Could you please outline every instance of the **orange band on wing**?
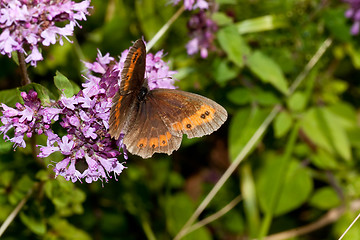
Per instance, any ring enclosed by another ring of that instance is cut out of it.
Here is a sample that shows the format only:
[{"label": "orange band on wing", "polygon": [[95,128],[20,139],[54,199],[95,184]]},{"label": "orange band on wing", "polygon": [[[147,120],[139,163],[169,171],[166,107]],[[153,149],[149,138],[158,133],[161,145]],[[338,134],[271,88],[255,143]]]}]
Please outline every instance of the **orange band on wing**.
[{"label": "orange band on wing", "polygon": [[119,125],[120,121],[120,116],[121,110],[120,112],[121,105],[121,101],[123,97],[124,96],[119,96],[119,98],[115,106],[115,111],[114,109],[115,117],[115,127],[116,129]]},{"label": "orange band on wing", "polygon": [[160,145],[161,147],[169,145],[168,144],[169,139],[170,141],[171,136],[170,132],[166,132],[166,135],[160,135],[159,139],[160,141]]},{"label": "orange band on wing", "polygon": [[128,72],[126,74],[125,79],[122,79],[123,82],[124,80],[124,90],[127,91],[129,87],[129,81],[131,80],[135,66],[139,58],[142,54],[142,49],[138,47],[131,57],[131,59],[130,64],[128,68]]},{"label": "orange band on wing", "polygon": [[213,120],[215,112],[216,112],[214,108],[208,105],[202,105],[201,107],[196,113],[185,118],[180,122],[176,122],[172,124],[172,129],[176,131],[190,130],[198,126],[211,121]]},{"label": "orange band on wing", "polygon": [[140,148],[142,148],[147,146],[147,138],[142,138],[138,141],[137,146]]},{"label": "orange band on wing", "polygon": [[149,146],[152,148],[157,148],[159,145],[159,138],[151,138],[149,141]]}]

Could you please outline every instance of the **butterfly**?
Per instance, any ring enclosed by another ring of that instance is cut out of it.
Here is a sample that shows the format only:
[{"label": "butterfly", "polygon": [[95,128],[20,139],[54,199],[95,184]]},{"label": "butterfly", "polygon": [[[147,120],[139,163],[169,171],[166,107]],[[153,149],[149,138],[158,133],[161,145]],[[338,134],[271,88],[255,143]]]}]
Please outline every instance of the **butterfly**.
[{"label": "butterfly", "polygon": [[227,111],[221,106],[215,102],[205,97],[196,94],[174,89],[157,89],[149,90],[147,82],[144,77],[146,62],[146,48],[143,40],[139,39],[133,45],[128,52],[121,75],[121,78],[119,90],[112,99],[112,106],[110,111],[109,128],[109,134],[117,140],[123,133],[123,142],[130,153],[145,158],[149,158],[155,153],[166,153],[169,155],[180,147],[183,135],[184,133],[190,138],[199,137],[210,134],[220,128],[227,118]]}]

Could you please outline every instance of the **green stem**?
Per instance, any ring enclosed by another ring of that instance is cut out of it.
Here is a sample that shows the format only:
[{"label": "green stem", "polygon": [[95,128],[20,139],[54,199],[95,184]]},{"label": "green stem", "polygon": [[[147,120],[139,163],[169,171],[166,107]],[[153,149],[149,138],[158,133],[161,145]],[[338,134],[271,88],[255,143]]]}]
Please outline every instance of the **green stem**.
[{"label": "green stem", "polygon": [[270,202],[268,210],[265,214],[265,217],[262,223],[260,230],[259,237],[258,239],[262,239],[266,236],[271,225],[275,209],[276,209],[279,198],[284,185],[283,179],[285,178],[286,172],[289,166],[291,158],[295,145],[297,139],[300,126],[300,122],[297,122],[291,132],[285,150],[284,154],[281,161],[278,166],[280,170],[278,175],[276,179],[274,179],[273,184],[273,190],[272,195],[270,198]]},{"label": "green stem", "polygon": [[161,37],[175,21],[182,13],[184,11],[184,7],[182,4],[182,6],[169,20],[155,35],[147,44],[146,47],[146,51],[149,52],[150,50],[156,43]]},{"label": "green stem", "polygon": [[146,217],[143,216],[141,219],[141,223],[146,236],[148,240],[156,240],[156,238],[153,232],[149,223],[149,222]]},{"label": "green stem", "polygon": [[27,194],[18,204],[15,209],[14,209],[3,223],[0,228],[0,237],[2,236],[5,231],[11,223],[15,218],[20,211],[31,195],[33,191],[33,189],[30,189]]}]

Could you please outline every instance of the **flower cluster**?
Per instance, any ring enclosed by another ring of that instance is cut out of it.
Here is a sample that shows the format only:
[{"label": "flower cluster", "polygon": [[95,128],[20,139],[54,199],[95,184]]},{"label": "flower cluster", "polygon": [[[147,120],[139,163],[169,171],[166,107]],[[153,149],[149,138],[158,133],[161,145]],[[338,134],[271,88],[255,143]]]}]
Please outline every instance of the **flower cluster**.
[{"label": "flower cluster", "polygon": [[351,29],[351,33],[352,35],[356,35],[359,33],[360,29],[360,0],[342,0],[345,2],[349,4],[350,6],[350,8],[345,12],[345,16],[348,18],[352,19],[354,22]]},{"label": "flower cluster", "polygon": [[[26,145],[24,139],[25,135],[30,138],[34,132],[38,134],[42,134],[48,131],[50,127],[52,120],[57,121],[59,118],[59,114],[61,110],[56,108],[46,107],[41,106],[41,102],[37,96],[37,94],[34,90],[30,90],[28,94],[24,92],[21,93],[21,97],[22,97],[24,101],[24,105],[17,103],[15,108],[9,107],[2,103],[1,106],[3,115],[0,118],[0,119],[3,124],[0,128],[0,133],[4,135],[4,139],[9,140],[14,143],[14,148],[19,146],[24,148]],[[7,134],[10,129],[14,129],[14,137],[10,138]]]},{"label": "flower cluster", "polygon": [[[193,10],[198,8],[201,9],[208,9],[209,5],[207,1],[205,0],[184,0],[184,8],[187,10]],[[181,1],[179,0],[172,0],[173,4],[176,5]]]},{"label": "flower cluster", "polygon": [[200,12],[196,14],[191,17],[188,23],[189,34],[192,39],[188,42],[186,46],[188,55],[192,55],[198,53],[200,50],[200,56],[205,59],[208,55],[208,50],[214,49],[213,42],[215,38],[215,33],[218,29],[218,27],[214,21],[210,19],[204,11],[200,11]]},{"label": "flower cluster", "polygon": [[[25,61],[35,66],[37,62],[43,60],[42,55],[38,49],[38,45],[48,46],[54,44],[58,41],[62,46],[63,42],[62,37],[72,36],[75,26],[80,26],[78,21],[82,20],[86,20],[90,3],[90,0],[85,0],[79,3],[69,0],[7,0],[0,2],[0,28],[2,31],[0,35],[0,53],[10,57],[13,51],[17,51],[28,54]],[[58,22],[65,26],[57,26]]]},{"label": "flower cluster", "polygon": [[[125,167],[117,158],[121,155],[120,150],[123,149],[125,159],[127,159],[126,148],[122,143],[122,137],[116,142],[107,132],[109,125],[108,120],[113,97],[118,90],[120,74],[124,64],[128,50],[124,50],[118,63],[108,53],[103,57],[99,51],[96,63],[84,63],[89,72],[86,77],[87,81],[83,85],[83,89],[74,96],[70,97],[63,96],[56,102],[47,107],[42,106],[36,92],[31,89],[27,95],[24,91],[21,95],[24,100],[24,104],[17,103],[15,108],[11,108],[2,103],[1,107],[3,114],[0,118],[3,124],[0,128],[0,133],[4,135],[4,139],[14,142],[15,146],[26,147],[24,136],[31,137],[33,133],[47,135],[47,146],[40,146],[40,152],[38,156],[42,158],[50,156],[53,152],[60,152],[64,155],[64,159],[55,164],[54,171],[56,176],[61,175],[66,179],[74,182],[84,179],[88,184],[99,179],[107,182],[111,172],[119,175]],[[160,51],[154,55],[150,54],[147,55],[146,75],[151,89],[156,88],[174,88],[172,75],[176,72],[170,70],[165,62],[161,58],[164,54]],[[57,120],[67,133],[61,135],[53,132],[52,127]],[[14,137],[9,137],[10,129],[14,129]],[[79,165],[83,165],[83,170],[79,170]]]}]

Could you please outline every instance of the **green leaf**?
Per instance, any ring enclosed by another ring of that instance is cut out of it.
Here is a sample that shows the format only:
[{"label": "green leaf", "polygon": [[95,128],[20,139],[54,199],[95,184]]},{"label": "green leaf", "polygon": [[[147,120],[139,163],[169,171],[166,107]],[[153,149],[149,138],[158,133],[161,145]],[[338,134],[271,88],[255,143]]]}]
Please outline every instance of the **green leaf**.
[{"label": "green leaf", "polygon": [[244,212],[246,217],[246,221],[249,229],[247,230],[250,232],[250,236],[253,237],[257,236],[258,230],[260,227],[260,217],[256,192],[256,188],[254,178],[251,167],[249,162],[245,162],[240,169],[239,173],[241,177],[241,191],[243,199],[244,208]]},{"label": "green leaf", "polygon": [[232,102],[236,104],[243,105],[251,102],[251,94],[249,90],[250,89],[242,88],[235,88],[227,93],[227,98]]},{"label": "green leaf", "polygon": [[336,153],[344,159],[349,160],[352,158],[350,142],[345,129],[338,117],[326,108],[313,108],[307,112],[301,122],[302,128],[306,134],[314,143],[323,148],[331,153]]},{"label": "green leaf", "polygon": [[255,90],[253,94],[253,100],[263,106],[272,106],[280,102],[280,101],[276,95],[272,92],[263,90],[264,89],[259,88],[255,88]]},{"label": "green leaf", "polygon": [[341,41],[345,41],[347,42],[351,40],[350,28],[348,24],[347,25],[347,20],[344,16],[345,9],[341,8],[336,8],[334,9],[327,9],[324,13],[323,17],[325,22],[325,25],[330,31],[334,37]]},{"label": "green leaf", "polygon": [[45,87],[39,84],[35,83],[30,83],[32,84],[29,84],[19,88],[19,89],[22,93],[23,91],[27,92],[31,89],[32,89],[37,92],[38,96],[38,97],[42,103],[42,104],[46,106],[47,105],[50,103],[50,99],[55,99],[54,95]]},{"label": "green leaf", "polygon": [[72,85],[74,94],[75,95],[81,90],[80,86],[76,83],[72,81],[70,81]]},{"label": "green leaf", "polygon": [[88,240],[92,239],[86,232],[82,230],[77,228],[69,223],[67,220],[57,217],[52,217],[50,218],[49,219],[49,223],[52,229],[51,228],[51,232],[47,233],[53,238],[55,234],[59,239],[63,239],[68,240],[72,239],[83,240]]},{"label": "green leaf", "polygon": [[266,15],[268,16],[264,16],[251,19],[247,19],[243,21],[236,23],[237,28],[239,33],[241,34],[259,32],[273,30],[280,28],[288,27],[288,21],[286,18],[273,15]]},{"label": "green leaf", "polygon": [[271,84],[280,91],[285,94],[286,94],[288,90],[287,87],[287,82],[285,78],[281,69],[277,63],[267,56],[261,52],[260,51],[256,51],[248,57],[246,64],[254,74],[255,74],[265,83],[269,83]]},{"label": "green leaf", "polygon": [[360,52],[357,47],[352,44],[348,44],[345,46],[345,50],[346,52],[351,58],[353,65],[356,69],[360,69]]},{"label": "green leaf", "polygon": [[228,213],[221,217],[218,221],[221,221],[226,229],[228,231],[232,233],[239,234],[243,233],[245,229],[245,225],[246,225],[243,218],[242,217],[241,213],[234,211],[229,211]]},{"label": "green leaf", "polygon": [[222,26],[231,24],[232,22],[233,24],[233,19],[224,13],[222,12],[214,12],[216,13],[212,14],[211,19],[215,21],[218,26]]},{"label": "green leaf", "polygon": [[72,97],[74,94],[73,84],[69,81],[67,77],[66,77],[58,71],[56,71],[56,76],[54,77],[54,81],[55,85],[60,91],[60,92],[64,93],[64,95],[68,98]]},{"label": "green leaf", "polygon": [[342,203],[338,195],[334,189],[330,187],[324,187],[319,189],[318,189],[311,198],[309,202],[310,205],[318,208],[323,210],[327,210],[338,206]]},{"label": "green leaf", "polygon": [[281,111],[276,117],[274,121],[274,125],[275,135],[276,138],[280,138],[284,136],[290,129],[292,125],[293,121],[291,116],[288,112],[284,111]]},{"label": "green leaf", "polygon": [[312,163],[319,168],[329,170],[334,170],[339,168],[339,165],[336,159],[333,155],[321,148],[319,148],[310,158]]},{"label": "green leaf", "polygon": [[263,122],[268,115],[270,111],[258,108],[246,108],[237,112],[233,118],[230,124],[229,142],[229,146],[230,158],[232,162],[250,139]]},{"label": "green leaf", "polygon": [[4,90],[0,91],[0,102],[5,104],[10,107],[16,106],[15,105],[17,102],[22,103],[23,101],[22,97],[21,99],[20,90],[17,88],[13,88],[15,89]]},{"label": "green leaf", "polygon": [[219,4],[235,4],[238,2],[235,0],[217,0],[215,1]]},{"label": "green leaf", "polygon": [[[166,202],[167,222],[167,227],[169,232],[174,236],[176,235],[181,228],[190,217],[194,210],[194,206],[187,195],[178,193],[178,194],[169,196]],[[189,234],[181,239],[192,240],[203,239],[207,240],[208,239],[212,239],[210,234],[206,228],[202,227]]]},{"label": "green leaf", "polygon": [[229,59],[239,67],[243,67],[244,64],[243,57],[249,54],[250,53],[250,49],[247,45],[244,40],[239,34],[235,26],[231,24],[231,26],[226,27],[219,30],[217,34],[217,38],[219,42],[221,47],[227,54]]},{"label": "green leaf", "polygon": [[354,107],[347,103],[341,101],[326,108],[337,118],[337,120],[340,125],[347,129],[350,129],[358,126],[357,121],[357,112]]},{"label": "green leaf", "polygon": [[270,203],[273,192],[274,179],[277,179],[282,170],[278,166],[282,159],[278,155],[273,155],[268,161],[269,163],[261,171],[258,175],[258,179],[257,186],[260,205],[264,212],[273,212],[276,216],[281,215],[291,211],[297,208],[306,202],[312,190],[313,186],[311,177],[308,171],[297,161],[292,161],[287,169],[286,174],[282,176],[283,187],[280,192],[275,210],[271,209]]},{"label": "green leaf", "polygon": [[305,94],[301,92],[297,91],[287,99],[287,105],[290,110],[296,112],[300,112],[304,110],[306,106],[307,100],[306,94]]},{"label": "green leaf", "polygon": [[[152,39],[159,30],[163,25],[173,14],[173,8],[164,8],[164,2],[156,0],[145,0],[147,1],[139,0],[134,1],[135,5],[135,9],[137,18],[141,25],[141,29],[138,34],[144,34],[146,39]],[[162,42],[166,38],[162,37],[158,42]]]},{"label": "green leaf", "polygon": [[27,215],[23,212],[20,213],[20,218],[23,223],[33,232],[38,235],[44,235],[46,232],[46,226],[45,219],[44,219],[37,215],[39,214],[34,214],[29,216]]},{"label": "green leaf", "polygon": [[224,86],[226,82],[233,79],[237,76],[239,72],[239,68],[235,66],[230,66],[228,61],[226,60],[216,59],[214,62],[213,70],[214,72],[214,77],[216,81],[220,86]]},{"label": "green leaf", "polygon": [[16,179],[16,183],[14,187],[8,196],[9,196],[9,200],[12,204],[16,204],[22,200],[33,186],[34,185],[34,181],[27,175],[21,175],[23,176],[19,179]]},{"label": "green leaf", "polygon": [[2,138],[0,138],[0,154],[8,153],[13,147],[14,143],[10,142],[11,141],[6,141]]}]

